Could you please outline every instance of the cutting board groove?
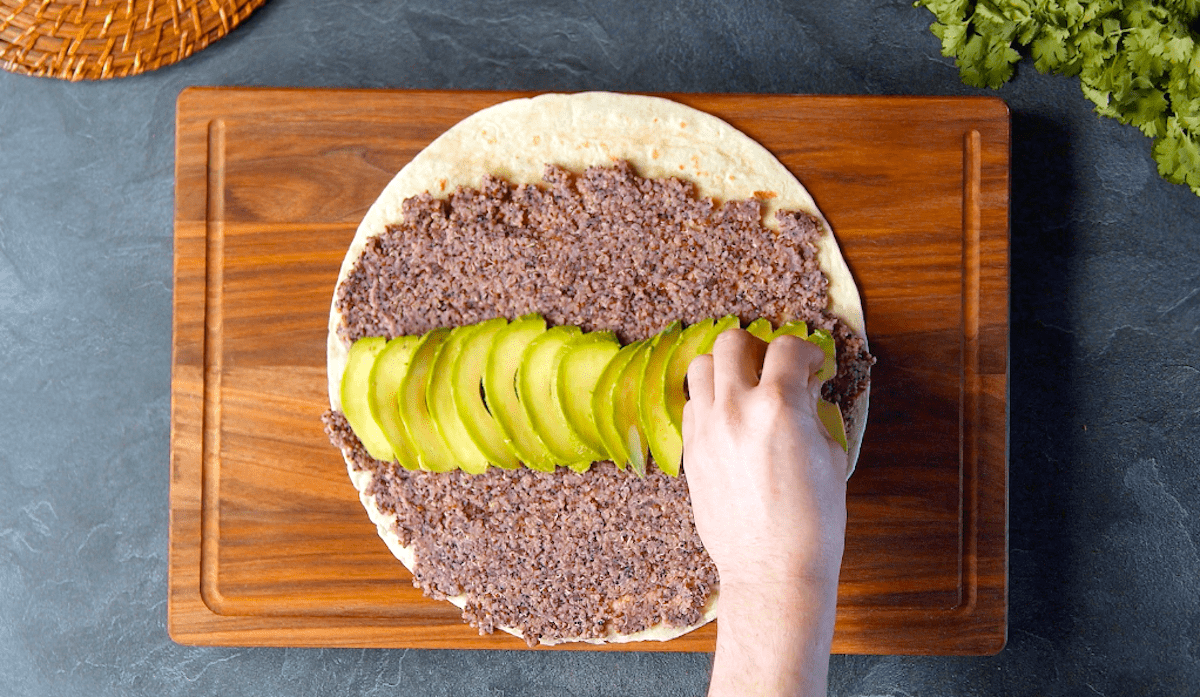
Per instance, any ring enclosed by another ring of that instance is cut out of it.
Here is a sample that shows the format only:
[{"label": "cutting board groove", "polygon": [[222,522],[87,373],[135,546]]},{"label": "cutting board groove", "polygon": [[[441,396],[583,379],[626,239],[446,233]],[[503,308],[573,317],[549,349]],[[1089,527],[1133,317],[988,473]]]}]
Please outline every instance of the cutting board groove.
[{"label": "cutting board groove", "polygon": [[[449,604],[426,599],[377,537],[319,420],[327,406],[324,347],[328,309],[339,265],[361,217],[395,172],[442,131],[477,110],[519,93],[192,88],[178,99],[172,412],[169,628],[173,639],[188,644],[461,648],[524,648],[524,643],[506,635],[478,636]],[[1002,101],[977,98],[827,97],[781,95],[668,95],[725,119],[769,148],[808,188],[833,227],[863,296],[872,351],[876,354],[870,418],[858,471],[849,483],[847,537],[833,650],[850,653],[992,654],[1005,644],[1007,604],[1007,354],[1009,118]],[[671,642],[610,646],[618,650],[711,651],[716,629],[710,625]]]}]

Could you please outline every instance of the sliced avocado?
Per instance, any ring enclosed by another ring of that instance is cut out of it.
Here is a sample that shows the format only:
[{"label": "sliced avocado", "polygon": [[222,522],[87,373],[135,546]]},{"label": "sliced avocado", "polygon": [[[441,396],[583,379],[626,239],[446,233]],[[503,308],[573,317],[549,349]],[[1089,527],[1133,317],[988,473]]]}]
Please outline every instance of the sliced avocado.
[{"label": "sliced avocado", "polygon": [[765,318],[759,318],[754,320],[746,327],[746,331],[765,342],[769,342],[774,331],[770,321]]},{"label": "sliced avocado", "polygon": [[382,337],[361,338],[350,347],[339,392],[342,410],[353,431],[372,458],[386,462],[394,459],[393,450],[384,433],[372,416],[368,399],[369,377],[376,358],[388,342]]},{"label": "sliced avocado", "polygon": [[427,377],[425,398],[430,418],[443,443],[460,469],[471,474],[481,474],[488,469],[488,458],[472,440],[454,402],[454,383],[451,377],[453,367],[461,353],[464,342],[481,327],[477,324],[456,327],[441,344],[436,353]]},{"label": "sliced avocado", "polygon": [[376,358],[368,378],[368,400],[371,416],[383,432],[392,448],[394,459],[406,469],[414,470],[419,468],[419,460],[416,449],[405,428],[399,413],[397,396],[401,382],[407,373],[414,350],[419,340],[417,336],[401,336],[390,340]]},{"label": "sliced avocado", "polygon": [[783,323],[772,335],[771,339],[786,335],[796,336],[803,339],[808,339],[808,328],[806,322],[799,320],[794,320]]},{"label": "sliced avocado", "polygon": [[618,377],[613,387],[612,402],[613,426],[622,439],[623,453],[626,459],[640,476],[645,476],[645,465],[648,453],[646,439],[640,431],[638,411],[640,384],[648,358],[663,335],[658,334],[642,345]]},{"label": "sliced avocado", "polygon": [[657,336],[647,357],[639,383],[637,406],[638,423],[650,452],[660,469],[669,473],[670,465],[666,464],[675,451],[674,440],[680,440],[679,451],[683,448],[678,434],[672,427],[665,402],[665,382],[669,356],[678,345],[682,337],[680,322],[674,321]]},{"label": "sliced avocado", "polygon": [[555,326],[533,339],[525,349],[516,376],[517,395],[527,418],[558,464],[580,471],[586,470],[600,455],[587,446],[568,425],[561,408],[554,400],[554,367],[557,356],[571,340],[581,335],[581,331],[577,326]]},{"label": "sliced avocado", "polygon": [[517,468],[521,465],[514,453],[505,442],[505,437],[487,407],[482,394],[482,378],[487,360],[497,332],[509,323],[502,317],[480,322],[462,341],[462,346],[450,372],[450,380],[453,386],[452,393],[455,407],[471,440],[487,458],[491,464],[507,469]]},{"label": "sliced avocado", "polygon": [[825,354],[825,362],[822,368],[817,372],[817,379],[823,382],[832,378],[836,373],[836,347],[835,342],[832,336],[827,330],[822,329],[818,329],[813,331],[807,340],[815,344],[823,350]]},{"label": "sliced avocado", "polygon": [[483,380],[486,402],[510,449],[529,468],[541,471],[554,471],[556,463],[551,453],[537,433],[521,405],[516,389],[515,380],[525,348],[538,336],[546,331],[545,319],[533,313],[517,319],[498,331],[484,369]]},{"label": "sliced avocado", "polygon": [[598,379],[592,396],[592,411],[597,429],[604,446],[604,454],[620,468],[624,470],[629,460],[625,434],[617,429],[614,419],[614,398],[616,394],[616,387],[619,379],[645,346],[645,341],[637,341],[623,347],[615,354]]},{"label": "sliced avocado", "polygon": [[457,463],[431,419],[426,397],[429,375],[437,353],[451,331],[445,328],[433,329],[421,337],[413,352],[409,368],[400,385],[397,400],[402,421],[417,452],[421,469],[436,472],[445,472],[457,469]]},{"label": "sliced avocado", "polygon": [[645,478],[647,471],[647,464],[646,460],[647,452],[647,448],[641,437],[640,431],[638,425],[629,425],[626,446],[630,454],[630,467],[639,478]]},{"label": "sliced avocado", "polygon": [[659,469],[672,476],[677,476],[682,457],[682,412],[685,401],[684,384],[688,367],[714,328],[714,320],[710,318],[691,325],[685,329],[667,357],[662,383],[663,387],[662,404],[668,428],[661,429],[657,436],[659,441],[657,451],[653,440],[650,445]]},{"label": "sliced avocado", "polygon": [[[688,367],[693,359],[701,353],[706,342],[711,342],[710,337],[714,329],[715,320],[709,318],[691,325],[684,330],[678,343],[667,358],[667,364],[664,376],[664,401],[671,424],[676,431],[681,431],[683,407],[686,400],[684,385]],[[731,320],[736,323],[736,318],[731,317],[721,321]]]},{"label": "sliced avocado", "polygon": [[620,349],[620,345],[613,333],[608,330],[582,334],[571,339],[557,355],[552,369],[554,402],[562,409],[564,420],[577,436],[591,449],[596,461],[607,457],[603,441],[597,428],[592,406],[592,398],[600,378],[605,368]]},{"label": "sliced avocado", "polygon": [[661,471],[677,477],[682,461],[682,416],[687,397],[685,391],[685,382],[689,366],[697,356],[710,352],[717,337],[723,332],[740,324],[736,316],[729,315],[717,320],[708,319],[690,326],[684,331],[679,342],[667,358],[663,399],[670,425],[670,431],[662,433],[659,446],[663,454],[654,456]]},{"label": "sliced avocado", "polygon": [[848,450],[844,421],[839,406],[820,398],[817,403],[817,416],[827,429],[836,442],[841,446],[844,451]]}]

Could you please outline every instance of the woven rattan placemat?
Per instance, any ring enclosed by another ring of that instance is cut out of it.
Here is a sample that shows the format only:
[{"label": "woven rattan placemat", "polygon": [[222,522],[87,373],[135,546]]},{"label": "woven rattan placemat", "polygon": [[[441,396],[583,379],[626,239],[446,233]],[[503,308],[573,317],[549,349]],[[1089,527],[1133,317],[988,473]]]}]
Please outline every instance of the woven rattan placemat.
[{"label": "woven rattan placemat", "polygon": [[228,33],[267,0],[0,0],[0,67],[13,72],[68,80],[103,79],[133,75],[169,65],[205,48]]}]

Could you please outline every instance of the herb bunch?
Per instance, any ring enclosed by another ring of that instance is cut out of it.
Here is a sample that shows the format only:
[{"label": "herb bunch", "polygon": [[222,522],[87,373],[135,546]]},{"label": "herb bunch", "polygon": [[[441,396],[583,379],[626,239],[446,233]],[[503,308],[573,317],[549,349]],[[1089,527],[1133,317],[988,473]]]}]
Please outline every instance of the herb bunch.
[{"label": "herb bunch", "polygon": [[1200,196],[1200,49],[1196,29],[1200,0],[917,0],[914,5],[927,7],[938,19],[929,29],[942,41],[942,55],[955,57],[963,81],[971,86],[997,88],[1011,78],[1016,64],[1027,50],[1039,71],[1080,77],[1082,91],[1096,106],[1096,112],[1135,126],[1154,141],[1152,152],[1160,174],[1170,182],[1185,184]]}]

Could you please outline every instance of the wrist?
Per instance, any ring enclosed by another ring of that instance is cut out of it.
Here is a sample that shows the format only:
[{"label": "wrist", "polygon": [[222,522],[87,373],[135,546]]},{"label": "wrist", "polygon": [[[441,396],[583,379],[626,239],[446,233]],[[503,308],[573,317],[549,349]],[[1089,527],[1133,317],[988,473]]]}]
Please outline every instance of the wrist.
[{"label": "wrist", "polygon": [[836,613],[837,580],[821,578],[781,583],[760,580],[723,583],[720,588],[717,643],[710,697],[759,695],[764,696],[824,695],[830,650]]},{"label": "wrist", "polygon": [[804,559],[792,561],[772,560],[768,563],[718,564],[718,574],[723,596],[726,592],[766,597],[777,595],[785,597],[802,593],[806,595],[836,593],[840,574],[841,556],[839,549],[836,555],[831,554],[821,559]]},{"label": "wrist", "polygon": [[805,629],[832,622],[836,613],[837,579],[807,579],[800,581],[788,581],[783,583],[759,581],[752,582],[740,581],[727,584],[722,580],[720,587],[718,618],[719,627],[739,631],[743,625],[750,627],[755,634],[766,632],[781,635],[789,634],[798,628]]}]

